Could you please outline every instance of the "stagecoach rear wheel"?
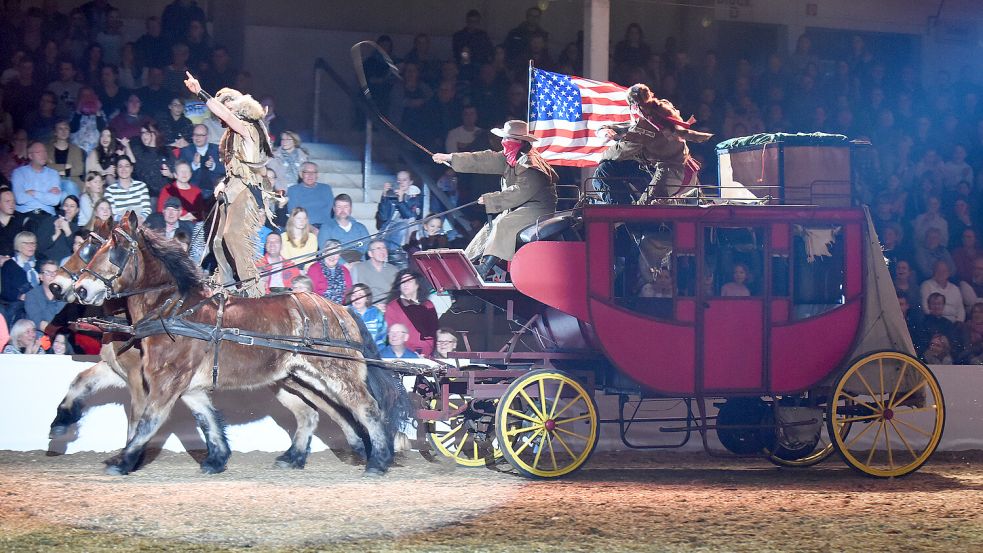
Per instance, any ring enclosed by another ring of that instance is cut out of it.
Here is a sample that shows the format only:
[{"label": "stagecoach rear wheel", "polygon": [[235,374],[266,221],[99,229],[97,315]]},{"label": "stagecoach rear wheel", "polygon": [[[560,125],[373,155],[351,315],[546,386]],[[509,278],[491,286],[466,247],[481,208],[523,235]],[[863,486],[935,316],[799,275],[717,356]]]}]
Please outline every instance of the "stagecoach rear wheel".
[{"label": "stagecoach rear wheel", "polygon": [[827,419],[828,431],[834,446],[849,466],[868,476],[884,478],[905,476],[916,470],[928,460],[940,442],[945,422],[944,398],[938,382],[929,368],[915,358],[899,352],[885,351],[870,354],[851,364],[837,379],[830,399]]},{"label": "stagecoach rear wheel", "polygon": [[496,411],[495,424],[498,443],[504,457],[521,475],[532,478],[555,478],[571,473],[583,465],[596,447],[599,435],[599,419],[597,406],[592,395],[575,379],[565,372],[549,369],[542,369],[529,372],[513,381],[503,396]]},{"label": "stagecoach rear wheel", "polygon": [[[502,453],[492,426],[492,414],[475,409],[472,398],[453,393],[448,396],[449,407],[455,411],[464,406],[464,411],[457,415],[451,417],[446,421],[428,421],[426,437],[429,442],[439,453],[460,465],[468,467],[483,467],[494,463],[501,459]],[[440,407],[438,398],[431,398],[429,402],[431,410]]]},{"label": "stagecoach rear wheel", "polygon": [[[811,467],[825,460],[837,450],[828,436],[825,412],[818,415],[818,436],[814,439],[806,442],[792,443],[779,434],[776,439],[776,443],[774,449],[768,457],[769,461],[779,466],[797,468]],[[841,426],[841,433],[849,433],[850,423]]]}]

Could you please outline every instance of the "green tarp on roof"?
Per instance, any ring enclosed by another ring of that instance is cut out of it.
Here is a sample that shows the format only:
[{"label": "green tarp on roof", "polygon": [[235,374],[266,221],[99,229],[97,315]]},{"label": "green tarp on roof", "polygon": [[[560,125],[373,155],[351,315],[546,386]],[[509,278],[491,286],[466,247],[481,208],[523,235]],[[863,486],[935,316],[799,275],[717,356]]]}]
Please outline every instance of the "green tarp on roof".
[{"label": "green tarp on roof", "polygon": [[761,133],[754,135],[734,138],[721,142],[716,147],[717,151],[728,150],[774,143],[781,143],[793,146],[844,146],[850,144],[847,136],[839,134],[815,133]]}]

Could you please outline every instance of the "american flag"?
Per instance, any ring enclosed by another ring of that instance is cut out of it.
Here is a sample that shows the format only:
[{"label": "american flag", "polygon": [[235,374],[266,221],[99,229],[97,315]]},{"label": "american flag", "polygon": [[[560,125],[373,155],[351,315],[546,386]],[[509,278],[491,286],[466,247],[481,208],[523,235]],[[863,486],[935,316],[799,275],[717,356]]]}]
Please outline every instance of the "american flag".
[{"label": "american flag", "polygon": [[585,167],[597,165],[601,159],[601,155],[610,143],[607,139],[597,136],[597,131],[605,125],[629,122],[630,117],[625,88],[615,84],[545,71],[535,68],[530,68],[529,121],[531,132],[537,139],[536,148],[547,162],[554,165]]}]

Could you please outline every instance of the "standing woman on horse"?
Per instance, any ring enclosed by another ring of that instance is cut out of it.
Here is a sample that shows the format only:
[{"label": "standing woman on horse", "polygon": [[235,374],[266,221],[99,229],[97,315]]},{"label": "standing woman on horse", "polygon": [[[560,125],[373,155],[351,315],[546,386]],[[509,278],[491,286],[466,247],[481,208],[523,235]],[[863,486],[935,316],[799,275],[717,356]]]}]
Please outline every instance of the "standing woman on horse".
[{"label": "standing woman on horse", "polygon": [[218,280],[220,285],[231,286],[236,284],[243,295],[256,298],[263,294],[255,261],[258,248],[258,233],[267,216],[264,199],[265,185],[265,165],[272,153],[268,132],[263,121],[265,110],[256,100],[233,89],[223,88],[213,97],[203,90],[197,80],[187,72],[186,87],[205,103],[209,110],[222,121],[226,129],[221,139],[219,149],[228,174],[214,189],[218,204],[215,219],[208,231],[208,244],[215,256],[218,266]]}]

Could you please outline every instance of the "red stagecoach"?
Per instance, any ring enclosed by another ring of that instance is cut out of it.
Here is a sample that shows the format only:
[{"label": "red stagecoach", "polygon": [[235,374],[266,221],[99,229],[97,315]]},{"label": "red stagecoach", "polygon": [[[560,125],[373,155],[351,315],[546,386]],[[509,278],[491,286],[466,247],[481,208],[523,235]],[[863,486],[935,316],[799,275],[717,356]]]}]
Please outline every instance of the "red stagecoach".
[{"label": "red stagecoach", "polygon": [[[810,466],[837,451],[851,467],[874,477],[904,476],[920,467],[934,452],[945,424],[942,392],[930,369],[917,359],[868,213],[856,203],[858,146],[836,137],[751,137],[718,146],[722,183],[694,205],[621,206],[592,204],[582,198],[577,207],[529,229],[510,267],[511,283],[484,283],[458,249],[416,253],[416,260],[436,289],[482,298],[519,328],[499,351],[470,351],[454,354],[465,363],[417,384],[426,401],[421,428],[434,448],[462,465],[478,466],[504,459],[525,476],[548,478],[567,474],[583,465],[595,447],[601,423],[618,423],[622,441],[631,448],[681,447],[695,431],[708,451],[719,450],[708,438],[712,429],[724,448],[739,455],[762,455],[782,466]],[[641,445],[632,436],[641,423],[655,423],[673,438]],[[594,397],[595,390],[618,397],[619,417],[602,421]],[[662,417],[645,416],[659,405],[683,404],[686,414]]]}]

